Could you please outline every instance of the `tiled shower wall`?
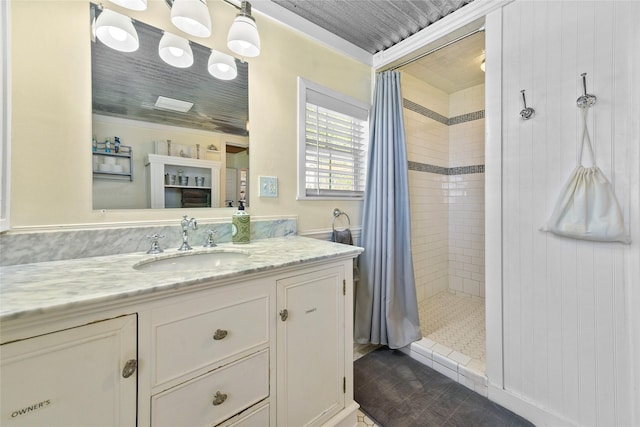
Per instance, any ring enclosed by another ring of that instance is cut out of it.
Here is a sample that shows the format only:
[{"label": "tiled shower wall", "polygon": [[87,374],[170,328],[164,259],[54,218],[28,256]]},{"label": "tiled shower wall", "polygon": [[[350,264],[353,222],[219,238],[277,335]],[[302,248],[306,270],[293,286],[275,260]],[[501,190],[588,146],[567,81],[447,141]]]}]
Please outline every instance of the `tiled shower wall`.
[{"label": "tiled shower wall", "polygon": [[448,175],[449,183],[448,195],[449,213],[449,289],[454,291],[481,297],[485,296],[484,264],[484,85],[479,85],[451,94],[449,98],[450,125],[449,130],[449,168],[453,168],[452,174]]},{"label": "tiled shower wall", "polygon": [[[448,184],[447,175],[439,173],[426,173],[409,167],[409,176],[412,237],[412,248],[417,298],[419,302],[448,288],[448,224],[449,218],[445,190]],[[433,165],[434,169],[446,170],[448,163],[448,150],[449,128],[440,120],[434,120],[424,114],[426,109],[448,114],[448,96],[445,92],[422,84],[403,72],[402,77],[402,92],[405,100],[409,100],[424,109],[416,111],[404,107],[404,116],[408,161],[420,165]]]},{"label": "tiled shower wall", "polygon": [[409,165],[409,176],[412,228],[412,247],[418,302],[447,289],[476,296],[484,297],[484,85],[476,86],[450,95],[403,73],[402,86],[404,102],[404,115]]}]

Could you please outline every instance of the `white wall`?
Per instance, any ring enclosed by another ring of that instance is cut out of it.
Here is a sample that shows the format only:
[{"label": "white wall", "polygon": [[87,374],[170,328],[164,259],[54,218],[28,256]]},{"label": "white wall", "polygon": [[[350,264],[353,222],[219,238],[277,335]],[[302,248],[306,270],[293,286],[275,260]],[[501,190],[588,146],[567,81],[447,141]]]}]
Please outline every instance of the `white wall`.
[{"label": "white wall", "polygon": [[[417,298],[419,302],[448,288],[448,236],[449,222],[446,195],[449,178],[445,175],[409,170],[409,183],[412,237],[412,249]],[[447,125],[431,119],[417,112],[404,108],[404,116],[408,161],[447,167],[449,154],[448,141],[449,131]],[[448,94],[424,83],[403,72],[402,77],[402,91],[403,97],[444,116],[448,116],[449,104]]]},{"label": "white wall", "polygon": [[[555,422],[541,416],[531,420],[541,425],[557,425],[557,419],[572,425],[628,426],[640,424],[639,364],[638,343],[640,335],[638,309],[640,302],[638,269],[640,249],[639,177],[640,161],[639,86],[640,2],[541,2],[519,1],[504,7],[502,25],[502,135],[489,128],[488,150],[495,154],[496,144],[502,144],[502,236],[496,234],[493,227],[487,236],[488,246],[502,253],[503,335],[504,348],[503,387],[508,394],[556,416]],[[582,72],[587,72],[587,89],[599,98],[589,113],[589,129],[595,143],[598,165],[611,180],[632,234],[633,244],[595,243],[560,238],[537,230],[550,214],[561,187],[576,164],[580,139],[580,114],[575,102],[582,93]],[[518,113],[522,108],[521,89],[526,89],[528,104],[537,110],[530,121],[520,120]],[[491,191],[500,191],[493,184],[500,168],[489,169],[489,163],[487,171]],[[492,305],[499,297],[499,283],[490,282]],[[493,53],[488,45],[487,73],[491,72]],[[501,376],[499,372],[490,370],[490,382]],[[487,193],[487,200],[499,200],[500,196]],[[491,263],[499,263],[499,257],[491,255]],[[502,240],[502,247],[497,249],[493,242]],[[488,100],[497,92],[487,91]]]},{"label": "white wall", "polygon": [[[412,239],[412,247],[418,302],[446,290],[484,298],[484,173],[473,173],[448,175],[409,169]],[[448,125],[408,108],[403,108],[409,161],[446,168],[484,165],[484,118]],[[484,84],[449,94],[427,84],[404,72],[402,78],[403,97],[446,118],[459,116],[484,110]]]},{"label": "white wall", "polygon": [[[454,174],[448,176],[449,187],[448,191],[449,239],[449,289],[457,293],[480,297],[485,297],[485,258],[484,254],[485,236],[484,224],[485,216],[485,206],[484,199],[485,187],[484,183],[485,173],[472,173]],[[485,119],[482,118],[449,125],[449,168],[484,165],[484,142]],[[484,112],[485,96],[484,92],[485,86],[482,84],[449,94],[449,114],[451,118],[480,111]]]}]

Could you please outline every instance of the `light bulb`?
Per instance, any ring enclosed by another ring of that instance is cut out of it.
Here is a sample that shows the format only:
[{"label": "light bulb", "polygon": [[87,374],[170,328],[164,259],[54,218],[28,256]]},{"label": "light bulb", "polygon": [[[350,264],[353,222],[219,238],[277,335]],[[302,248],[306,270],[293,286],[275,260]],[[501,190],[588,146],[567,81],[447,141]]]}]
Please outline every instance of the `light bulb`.
[{"label": "light bulb", "polygon": [[193,64],[194,60],[193,53],[189,44],[188,40],[165,31],[160,41],[158,49],[159,56],[167,63],[178,68],[188,68]]},{"label": "light bulb", "polygon": [[109,27],[108,30],[111,37],[116,40],[121,42],[126,40],[127,38],[127,33],[123,30],[117,27]]},{"label": "light bulb", "polygon": [[225,72],[229,71],[231,67],[228,64],[220,63],[216,65],[218,66],[217,67],[220,71]]},{"label": "light bulb", "polygon": [[178,58],[183,56],[184,54],[184,50],[177,47],[175,47],[171,46],[170,48],[169,46],[169,50],[172,55]]}]

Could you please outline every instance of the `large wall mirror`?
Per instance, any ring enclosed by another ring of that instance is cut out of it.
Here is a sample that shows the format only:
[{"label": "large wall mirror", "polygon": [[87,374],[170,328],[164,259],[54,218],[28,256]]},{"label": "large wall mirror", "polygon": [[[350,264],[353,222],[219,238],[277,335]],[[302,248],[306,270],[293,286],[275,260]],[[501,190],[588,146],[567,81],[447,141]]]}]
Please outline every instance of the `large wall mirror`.
[{"label": "large wall mirror", "polygon": [[[208,64],[212,49],[189,41],[194,58],[192,66],[179,69],[161,60],[158,49],[164,31],[138,21],[132,21],[139,39],[139,49],[129,53],[114,50],[93,37],[91,49],[92,65],[93,159],[93,209],[123,209],[221,207],[238,206],[241,201],[246,206],[249,200],[248,64],[235,59],[238,75],[232,80],[217,79],[208,72]],[[98,7],[91,4],[91,20],[102,13]]]}]

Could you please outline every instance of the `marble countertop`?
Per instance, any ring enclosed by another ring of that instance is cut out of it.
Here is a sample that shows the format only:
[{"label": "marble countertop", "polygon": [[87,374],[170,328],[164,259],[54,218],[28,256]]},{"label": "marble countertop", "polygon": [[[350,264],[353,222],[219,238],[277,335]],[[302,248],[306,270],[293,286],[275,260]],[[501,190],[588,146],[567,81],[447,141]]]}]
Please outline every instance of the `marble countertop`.
[{"label": "marble countertop", "polygon": [[150,255],[143,253],[134,253],[0,267],[0,320],[5,321],[35,314],[68,309],[83,304],[104,303],[121,299],[191,286],[195,284],[225,279],[297,265],[306,262],[349,256],[355,257],[362,252],[362,248],[297,236],[290,236],[253,241],[242,245],[225,243],[211,249],[196,247],[189,254],[220,251],[243,252],[249,254],[246,259],[226,261],[220,266],[215,267],[199,266],[198,270],[186,271],[147,271],[134,269],[135,265],[151,260],[185,254],[173,248],[157,255]]}]

